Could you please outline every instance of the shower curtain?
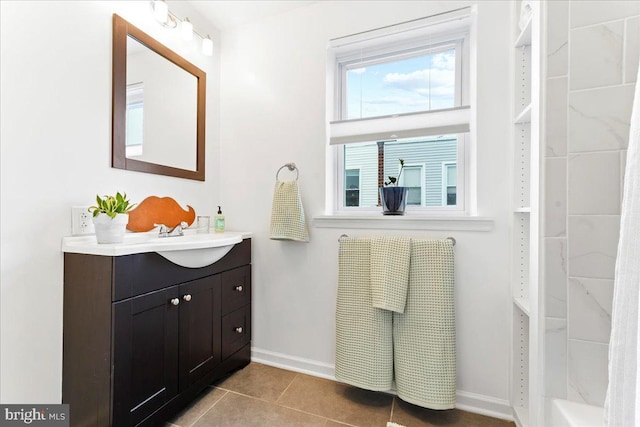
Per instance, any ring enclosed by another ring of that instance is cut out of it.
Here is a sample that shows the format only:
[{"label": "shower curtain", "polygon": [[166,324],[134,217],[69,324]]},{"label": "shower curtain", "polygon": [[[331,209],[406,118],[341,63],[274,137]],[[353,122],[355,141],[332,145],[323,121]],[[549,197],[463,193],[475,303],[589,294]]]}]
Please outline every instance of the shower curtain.
[{"label": "shower curtain", "polygon": [[640,71],[639,69],[632,112],[630,133],[625,174],[620,233],[615,272],[615,278],[611,336],[609,350],[609,381],[605,406],[605,424],[610,427],[640,426],[640,382],[638,373],[640,357],[640,303],[639,299],[640,273],[640,121]]}]

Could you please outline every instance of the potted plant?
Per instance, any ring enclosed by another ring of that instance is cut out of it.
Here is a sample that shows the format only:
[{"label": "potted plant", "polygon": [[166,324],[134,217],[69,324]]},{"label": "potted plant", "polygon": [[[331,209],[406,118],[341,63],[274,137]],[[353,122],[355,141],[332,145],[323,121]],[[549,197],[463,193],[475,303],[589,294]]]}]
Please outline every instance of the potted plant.
[{"label": "potted plant", "polygon": [[399,158],[400,169],[397,177],[390,176],[388,177],[389,181],[384,183],[384,187],[379,188],[380,201],[383,208],[383,215],[404,215],[405,211],[407,195],[407,188],[402,186],[398,186],[399,181],[404,165],[404,160]]},{"label": "potted plant", "polygon": [[89,207],[88,211],[93,213],[93,222],[95,227],[97,243],[119,243],[123,241],[126,227],[128,220],[128,212],[136,205],[131,203],[127,198],[126,193],[122,194],[117,192],[115,196],[109,196],[105,195],[102,199],[98,194],[96,198],[97,205]]}]

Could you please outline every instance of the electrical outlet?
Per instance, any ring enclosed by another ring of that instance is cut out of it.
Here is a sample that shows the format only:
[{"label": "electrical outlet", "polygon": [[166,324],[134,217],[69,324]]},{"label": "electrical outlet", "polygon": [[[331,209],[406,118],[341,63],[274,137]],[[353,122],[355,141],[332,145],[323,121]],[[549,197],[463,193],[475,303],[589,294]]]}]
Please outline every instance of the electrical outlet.
[{"label": "electrical outlet", "polygon": [[91,234],[95,233],[94,227],[91,214],[86,206],[72,206],[72,234],[74,235]]}]

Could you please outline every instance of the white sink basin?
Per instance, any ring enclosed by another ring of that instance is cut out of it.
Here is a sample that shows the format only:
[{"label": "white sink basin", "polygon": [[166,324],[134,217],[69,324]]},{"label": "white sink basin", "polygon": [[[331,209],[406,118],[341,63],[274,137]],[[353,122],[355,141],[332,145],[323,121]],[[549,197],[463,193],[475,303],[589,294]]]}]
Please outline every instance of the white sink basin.
[{"label": "white sink basin", "polygon": [[214,263],[223,257],[232,249],[235,243],[224,246],[220,246],[196,249],[173,250],[161,251],[155,251],[160,255],[172,262],[183,267],[194,268],[200,268]]},{"label": "white sink basin", "polygon": [[177,265],[190,268],[199,268],[212,264],[228,253],[234,245],[251,236],[250,233],[234,232],[197,234],[194,230],[185,230],[184,236],[158,238],[157,231],[143,233],[127,233],[123,242],[114,244],[98,244],[94,235],[63,237],[62,248],[63,252],[79,253],[110,256],[117,256],[151,252],[156,252]]}]

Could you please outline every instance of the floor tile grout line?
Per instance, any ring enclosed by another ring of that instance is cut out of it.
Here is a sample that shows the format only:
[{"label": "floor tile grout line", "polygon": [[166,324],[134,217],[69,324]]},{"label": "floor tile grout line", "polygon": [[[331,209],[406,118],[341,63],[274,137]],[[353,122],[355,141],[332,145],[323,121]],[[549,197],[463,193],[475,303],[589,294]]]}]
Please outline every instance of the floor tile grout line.
[{"label": "floor tile grout line", "polygon": [[358,427],[357,425],[346,423],[348,422],[337,420],[338,419],[329,418],[316,414],[310,412],[304,411],[300,409],[287,406],[280,404],[276,404],[276,406],[287,409],[294,410],[294,411],[324,419],[330,421],[336,422],[340,424],[347,425],[345,426]]},{"label": "floor tile grout line", "polygon": [[225,391],[223,395],[221,396],[198,417],[187,427],[191,427],[193,426],[207,413],[215,406],[229,393],[229,391]]},{"label": "floor tile grout line", "polygon": [[392,399],[392,403],[391,408],[389,421],[392,422],[393,420],[393,415],[395,404],[396,399],[395,395]]},{"label": "floor tile grout line", "polygon": [[291,386],[296,379],[301,374],[297,373],[296,374],[292,379],[291,381],[278,397],[274,402],[274,403],[278,404],[278,401],[283,397],[286,392]]},{"label": "floor tile grout line", "polygon": [[283,405],[276,402],[241,393],[233,390],[228,390],[228,393],[236,394],[237,395],[252,399],[257,400],[264,403],[291,410],[307,415],[313,416],[325,420],[337,422],[344,425],[352,427],[358,427],[358,426],[334,419],[325,417],[320,415],[309,412],[304,411],[299,409]]}]

